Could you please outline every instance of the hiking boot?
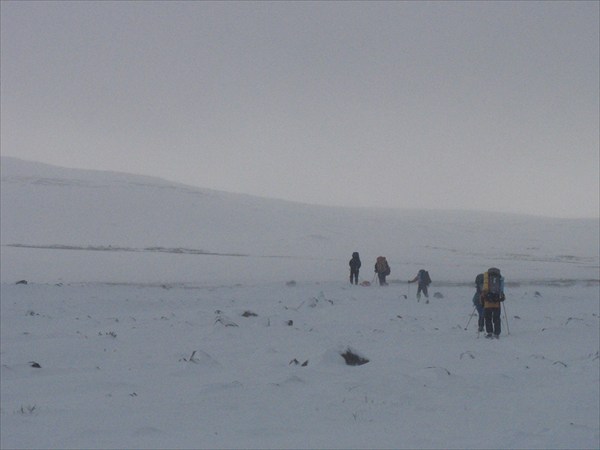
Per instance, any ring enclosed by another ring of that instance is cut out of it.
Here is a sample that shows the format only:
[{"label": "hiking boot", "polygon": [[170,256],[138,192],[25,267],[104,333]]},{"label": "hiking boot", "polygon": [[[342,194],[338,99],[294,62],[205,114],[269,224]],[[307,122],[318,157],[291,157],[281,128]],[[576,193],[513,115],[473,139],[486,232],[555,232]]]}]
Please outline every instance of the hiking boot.
[{"label": "hiking boot", "polygon": [[478,330],[478,332],[483,332],[484,331],[483,327],[480,327]]},{"label": "hiking boot", "polygon": [[494,337],[495,339],[499,339],[499,334],[495,334]]},{"label": "hiking boot", "polygon": [[493,338],[493,337],[492,333],[487,333],[485,337],[489,339]]}]

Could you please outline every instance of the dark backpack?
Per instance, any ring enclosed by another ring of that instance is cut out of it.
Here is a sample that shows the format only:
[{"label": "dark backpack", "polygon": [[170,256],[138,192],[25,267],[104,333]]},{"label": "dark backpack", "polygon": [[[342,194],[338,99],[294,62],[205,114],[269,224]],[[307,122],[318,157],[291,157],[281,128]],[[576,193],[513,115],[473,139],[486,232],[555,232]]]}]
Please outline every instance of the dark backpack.
[{"label": "dark backpack", "polygon": [[432,281],[428,272],[428,271],[422,269],[422,270],[419,271],[419,283],[428,286],[430,285]]},{"label": "dark backpack", "polygon": [[484,280],[484,275],[483,273],[476,275],[475,283],[477,292],[479,293],[483,290]]},{"label": "dark backpack", "polygon": [[389,275],[391,272],[390,268],[387,261],[385,257],[381,256],[380,255],[377,259],[375,268],[377,273],[385,275]]},{"label": "dark backpack", "polygon": [[484,275],[484,282],[483,289],[485,296],[486,300],[493,303],[502,301],[504,300],[503,285],[503,277],[502,277],[499,269],[495,268],[490,268]]}]

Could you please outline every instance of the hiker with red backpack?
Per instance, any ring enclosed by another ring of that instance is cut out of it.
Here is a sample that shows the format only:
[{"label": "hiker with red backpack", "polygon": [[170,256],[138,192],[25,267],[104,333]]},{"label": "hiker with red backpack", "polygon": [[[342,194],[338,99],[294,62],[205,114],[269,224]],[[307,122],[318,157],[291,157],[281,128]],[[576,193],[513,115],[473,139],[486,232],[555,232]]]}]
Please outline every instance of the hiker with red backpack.
[{"label": "hiker with red backpack", "polygon": [[506,299],[503,291],[504,287],[504,279],[501,275],[500,270],[496,268],[491,268],[484,273],[483,282],[483,286],[480,299],[484,309],[484,319],[486,331],[486,338],[494,338],[498,339],[501,332],[501,303]]},{"label": "hiker with red backpack", "polygon": [[358,284],[358,280],[359,270],[361,266],[361,262],[360,260],[359,253],[357,252],[353,252],[352,257],[353,258],[349,261],[350,271],[350,283],[353,284]]},{"label": "hiker with red backpack", "polygon": [[417,300],[420,301],[421,293],[423,293],[427,299],[425,303],[429,303],[428,294],[428,287],[432,281],[428,273],[425,269],[421,269],[417,274],[414,279],[408,281],[408,283],[418,282],[417,296]]},{"label": "hiker with red backpack", "polygon": [[379,279],[379,283],[382,287],[387,285],[386,278],[391,272],[389,265],[385,257],[380,256],[376,258],[375,268],[375,272]]}]

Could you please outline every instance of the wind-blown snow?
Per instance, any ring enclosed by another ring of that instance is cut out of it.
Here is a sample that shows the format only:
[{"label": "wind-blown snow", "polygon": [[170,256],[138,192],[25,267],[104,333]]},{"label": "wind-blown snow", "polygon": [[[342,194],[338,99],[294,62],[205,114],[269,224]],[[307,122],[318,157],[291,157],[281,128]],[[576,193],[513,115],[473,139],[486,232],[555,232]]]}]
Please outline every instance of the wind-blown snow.
[{"label": "wind-blown snow", "polygon": [[[334,209],[210,191],[140,176],[64,169],[2,157],[1,166],[1,448],[599,448],[599,221],[555,219],[471,212]],[[501,268],[508,286],[500,341],[478,338],[471,300],[475,275],[493,265]],[[372,281],[375,256],[386,255],[393,270],[388,288],[349,286],[347,266],[353,250],[362,253],[361,280]],[[405,283],[422,267],[428,268],[434,281],[429,305],[415,299],[415,286]],[[347,366],[340,354],[349,349],[370,361],[362,366]]]}]

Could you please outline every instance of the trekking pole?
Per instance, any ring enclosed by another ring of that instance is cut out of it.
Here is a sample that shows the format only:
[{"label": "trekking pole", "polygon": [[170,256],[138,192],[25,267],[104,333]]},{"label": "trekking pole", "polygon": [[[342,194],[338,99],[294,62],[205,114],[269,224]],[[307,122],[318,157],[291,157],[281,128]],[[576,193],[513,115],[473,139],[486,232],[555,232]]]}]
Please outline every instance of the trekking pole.
[{"label": "trekking pole", "polygon": [[375,271],[373,279],[371,283],[372,284],[374,284],[375,281],[377,276],[377,274]]},{"label": "trekking pole", "polygon": [[466,326],[465,326],[464,330],[467,330],[469,324],[471,320],[474,315],[476,309],[476,305],[470,315],[469,319]]},{"label": "trekking pole", "polygon": [[508,321],[508,317],[505,305],[504,306],[504,302],[502,302],[502,304],[504,311],[506,323],[507,330],[507,334],[510,335],[509,325]]}]

